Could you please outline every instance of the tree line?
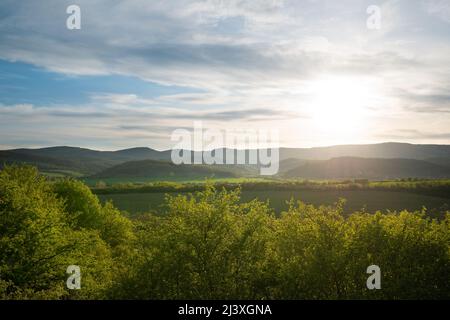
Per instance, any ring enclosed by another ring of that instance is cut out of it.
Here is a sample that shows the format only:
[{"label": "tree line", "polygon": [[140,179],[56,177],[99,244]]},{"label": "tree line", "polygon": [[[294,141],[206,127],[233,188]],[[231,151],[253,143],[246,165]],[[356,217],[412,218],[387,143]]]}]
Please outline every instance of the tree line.
[{"label": "tree line", "polygon": [[[391,181],[370,181],[365,179],[325,181],[295,180],[284,179],[280,180],[262,180],[254,181],[251,179],[243,179],[239,182],[217,181],[215,183],[216,187],[232,190],[238,187],[245,191],[297,191],[302,190],[335,191],[370,190],[383,191],[398,191],[450,198],[450,180],[446,179],[403,179]],[[95,194],[139,193],[157,193],[194,192],[204,190],[205,184],[209,181],[201,182],[178,182],[162,181],[143,183],[117,183],[112,185],[108,185],[102,181],[98,181],[92,189]]]}]

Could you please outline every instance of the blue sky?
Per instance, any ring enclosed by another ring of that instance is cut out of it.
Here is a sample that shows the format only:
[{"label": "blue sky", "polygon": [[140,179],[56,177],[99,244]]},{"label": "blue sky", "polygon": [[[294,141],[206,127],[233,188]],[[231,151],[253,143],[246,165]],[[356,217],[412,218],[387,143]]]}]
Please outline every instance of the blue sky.
[{"label": "blue sky", "polygon": [[2,73],[0,77],[0,103],[5,105],[24,104],[33,104],[37,106],[57,106],[63,104],[81,104],[88,103],[92,95],[100,93],[129,94],[137,95],[148,99],[169,94],[200,92],[192,88],[168,85],[164,85],[142,80],[139,77],[115,75],[95,75],[85,76],[67,75],[47,70],[41,67],[26,63],[20,62],[10,62],[6,60],[0,60],[0,69]]},{"label": "blue sky", "polygon": [[[392,141],[448,144],[450,140],[450,2],[445,0],[336,1],[330,0],[228,0],[115,1],[97,0],[80,0],[75,3],[81,7],[81,30],[68,30],[66,8],[74,2],[65,0],[21,1],[3,0],[0,4],[0,148],[33,147],[69,145],[103,149],[117,149],[138,146],[166,149],[171,147],[170,135],[175,129],[192,127],[194,121],[202,121],[205,128],[223,129],[243,128],[280,130],[281,146],[300,147]],[[366,11],[369,5],[377,5],[380,10],[380,30],[369,29],[366,24],[369,15]]]}]

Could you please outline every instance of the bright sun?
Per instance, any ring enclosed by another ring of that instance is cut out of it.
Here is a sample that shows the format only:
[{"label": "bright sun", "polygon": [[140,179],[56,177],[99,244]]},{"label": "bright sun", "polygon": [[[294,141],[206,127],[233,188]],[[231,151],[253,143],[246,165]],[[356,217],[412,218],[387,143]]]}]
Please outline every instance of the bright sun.
[{"label": "bright sun", "polygon": [[332,134],[338,138],[354,134],[366,126],[368,107],[373,102],[376,95],[374,86],[363,79],[359,79],[347,77],[328,77],[314,81],[311,85],[310,92],[312,96],[309,106],[312,119],[315,127],[323,133]]}]

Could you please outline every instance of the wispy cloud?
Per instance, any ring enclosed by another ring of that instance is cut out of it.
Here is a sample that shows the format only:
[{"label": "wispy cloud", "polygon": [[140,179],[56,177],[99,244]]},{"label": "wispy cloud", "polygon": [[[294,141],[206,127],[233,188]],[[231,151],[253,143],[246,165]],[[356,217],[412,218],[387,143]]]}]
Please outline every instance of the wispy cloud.
[{"label": "wispy cloud", "polygon": [[380,134],[379,136],[384,139],[394,139],[403,141],[404,140],[408,140],[412,139],[421,141],[422,140],[426,140],[430,139],[441,142],[450,139],[450,132],[423,132],[418,130],[410,129],[398,129],[400,130],[395,130],[388,133]]}]

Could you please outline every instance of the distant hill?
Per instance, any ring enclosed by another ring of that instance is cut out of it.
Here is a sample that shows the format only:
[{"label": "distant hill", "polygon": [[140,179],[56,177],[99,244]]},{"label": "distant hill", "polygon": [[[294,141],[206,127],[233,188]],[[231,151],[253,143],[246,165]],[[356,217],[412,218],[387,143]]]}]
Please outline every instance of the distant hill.
[{"label": "distant hill", "polygon": [[57,172],[64,172],[69,173],[75,169],[75,173],[80,171],[77,161],[61,158],[54,158],[42,155],[30,153],[23,153],[19,150],[13,150],[9,151],[0,151],[0,168],[5,164],[14,164],[12,163],[21,164],[19,163],[31,164],[37,167],[42,171]]},{"label": "distant hill", "polygon": [[419,178],[450,178],[450,167],[446,167],[421,160],[407,159],[377,159],[350,157],[341,157],[328,160],[310,160],[299,166],[286,172],[283,176],[292,177],[314,179],[351,179],[355,178],[376,179]]},{"label": "distant hill", "polygon": [[[103,173],[107,169],[132,161],[150,160],[159,161],[171,161],[171,150],[160,151],[144,147],[127,149],[116,151],[101,151],[82,148],[61,146],[36,149],[17,149],[0,151],[0,169],[4,164],[19,163],[25,163],[37,166],[42,171],[48,173],[59,173],[64,175],[87,176]],[[353,157],[375,159],[400,159],[423,160],[430,165],[435,165],[445,171],[440,167],[450,168],[450,145],[417,145],[402,143],[383,143],[379,144],[359,145],[346,145],[312,148],[280,148],[280,175],[285,175],[286,172],[293,172],[308,160],[327,160],[344,157]],[[225,165],[216,167],[239,176],[247,176],[258,175],[258,166],[252,165]],[[222,154],[223,149],[216,149],[216,154]],[[416,176],[422,173],[417,171],[410,173]],[[401,172],[411,172],[405,169]],[[195,153],[191,152],[191,159]],[[395,171],[390,174],[395,175]],[[404,177],[403,173],[399,176]]]},{"label": "distant hill", "polygon": [[305,160],[293,158],[289,158],[287,159],[281,160],[279,164],[279,174],[282,175],[287,172],[293,169],[298,167],[303,164],[307,162],[309,160]]},{"label": "distant hill", "polygon": [[109,157],[113,157],[117,160],[128,160],[126,161],[135,160],[149,160],[147,159],[156,160],[167,160],[167,161],[171,159],[171,150],[163,151],[158,151],[150,148],[142,147],[139,148],[133,148],[116,151],[103,152],[104,156]]},{"label": "distant hill", "polygon": [[159,160],[170,160],[170,151],[162,152],[148,148],[135,148],[116,151],[100,151],[74,147],[48,147],[50,148],[32,149],[19,149],[0,151],[0,168],[3,164],[22,163],[31,164],[37,166],[41,171],[57,172],[63,170],[70,170],[85,175],[90,175],[124,162],[131,161],[148,159]]},{"label": "distant hill", "polygon": [[408,159],[425,160],[431,158],[445,158],[450,159],[450,145],[421,145],[402,143],[388,142],[388,143],[357,145],[342,145],[325,147],[303,148],[280,148],[280,160],[292,158],[311,160],[326,160],[334,158],[343,157],[379,158]]},{"label": "distant hill", "polygon": [[450,167],[450,158],[447,158],[442,157],[438,158],[430,158],[426,159],[426,161],[443,166]]},{"label": "distant hill", "polygon": [[226,166],[194,165],[176,165],[167,161],[142,160],[140,161],[132,161],[123,163],[112,167],[92,176],[91,178],[101,179],[106,178],[155,178],[167,180],[168,179],[203,179],[209,177],[222,178],[237,177],[238,175]]}]

